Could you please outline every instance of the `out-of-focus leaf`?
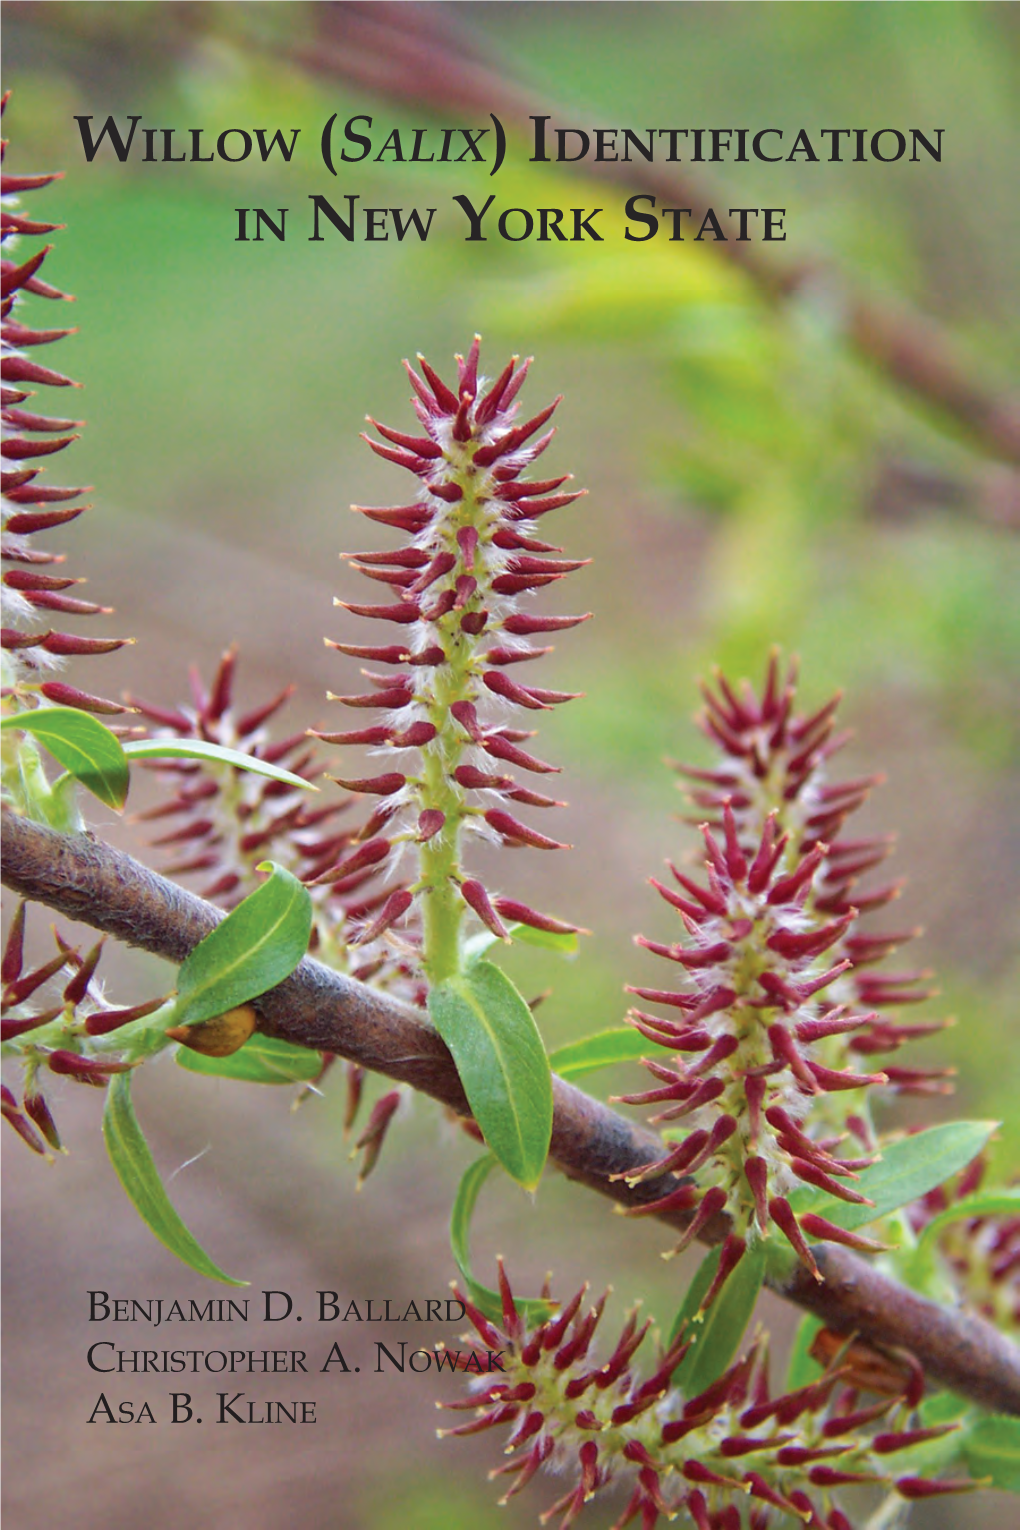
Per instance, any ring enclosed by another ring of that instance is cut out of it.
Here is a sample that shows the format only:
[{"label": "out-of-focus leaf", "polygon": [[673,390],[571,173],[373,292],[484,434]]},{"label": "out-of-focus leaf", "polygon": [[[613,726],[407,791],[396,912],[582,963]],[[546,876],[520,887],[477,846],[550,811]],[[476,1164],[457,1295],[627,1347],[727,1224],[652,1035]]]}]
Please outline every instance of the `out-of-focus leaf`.
[{"label": "out-of-focus leaf", "polygon": [[978,1418],[966,1432],[962,1448],[969,1470],[974,1477],[982,1479],[990,1478],[993,1487],[1020,1494],[1020,1419],[1001,1415],[985,1415]]},{"label": "out-of-focus leaf", "polygon": [[818,1379],[822,1369],[810,1353],[811,1346],[817,1334],[823,1326],[820,1320],[811,1314],[807,1314],[802,1318],[795,1335],[789,1358],[784,1391],[793,1392]]},{"label": "out-of-focus leaf", "polygon": [[921,1285],[932,1266],[935,1257],[938,1236],[949,1226],[958,1221],[995,1215],[1017,1215],[1020,1211],[1020,1187],[980,1191],[950,1206],[933,1218],[921,1231],[916,1246],[905,1258],[907,1277],[911,1284]]}]

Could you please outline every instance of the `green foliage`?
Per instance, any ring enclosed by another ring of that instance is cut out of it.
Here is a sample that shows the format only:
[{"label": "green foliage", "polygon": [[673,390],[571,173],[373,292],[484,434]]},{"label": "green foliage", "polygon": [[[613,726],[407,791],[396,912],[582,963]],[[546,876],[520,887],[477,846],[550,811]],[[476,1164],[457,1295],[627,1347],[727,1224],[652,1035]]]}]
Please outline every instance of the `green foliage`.
[{"label": "green foliage", "polygon": [[980,1217],[1001,1215],[1016,1216],[1020,1211],[1020,1186],[1009,1189],[979,1191],[951,1205],[928,1222],[919,1236],[915,1248],[906,1254],[903,1261],[905,1278],[917,1288],[923,1289],[931,1273],[936,1260],[938,1238],[945,1229],[954,1223]]},{"label": "green foliage", "polygon": [[[681,628],[675,635],[693,666],[710,658],[742,673],[757,664],[765,634],[808,657],[815,676],[907,688],[937,707],[942,723],[987,758],[1006,763],[1016,739],[1016,713],[1007,702],[1020,677],[1020,621],[1012,592],[1020,574],[1017,543],[975,522],[997,512],[983,503],[988,483],[955,426],[856,354],[839,308],[838,283],[807,284],[780,306],[709,248],[657,244],[635,250],[608,249],[598,262],[565,250],[554,267],[502,289],[501,319],[538,328],[550,340],[622,356],[641,380],[668,417],[666,428],[647,432],[633,469],[679,521],[673,541],[679,557],[691,544],[691,525],[699,524],[701,633],[695,651]],[[658,720],[653,679],[641,665],[616,653],[609,658],[606,680],[618,704],[606,728],[611,755],[622,755],[628,738],[655,736]],[[600,716],[567,720],[582,735],[600,727]]]},{"label": "green foliage", "polygon": [[129,787],[129,769],[122,746],[114,734],[93,715],[70,707],[52,706],[19,713],[2,719],[0,728],[26,731],[36,737],[66,770],[106,805],[119,811],[126,801]]},{"label": "green foliage", "polygon": [[[258,757],[202,740],[142,740],[122,744],[115,734],[94,715],[72,707],[48,706],[3,718],[0,728],[28,732],[40,741],[69,774],[106,805],[120,811],[126,802],[130,784],[130,761],[134,759],[189,758],[226,764],[306,790],[318,791],[312,783]],[[63,777],[53,784],[55,794],[67,778]]]},{"label": "green foliage", "polygon": [[[167,1046],[167,1019],[183,1024],[198,1024],[241,1005],[279,984],[297,966],[307,950],[312,920],[311,898],[302,884],[282,868],[268,861],[260,869],[272,870],[270,877],[223,920],[192,952],[180,969],[176,1000],[153,1017],[145,1017],[104,1044],[140,1061]],[[162,1184],[131,1102],[131,1072],[113,1075],[107,1094],[103,1130],[108,1153],[126,1194],[150,1229],[175,1255],[203,1275],[232,1284],[244,1284],[224,1274],[199,1245],[177,1214]],[[205,1057],[182,1046],[178,1060],[192,1071],[259,1083],[290,1083],[316,1076],[321,1066],[317,1053],[256,1035],[240,1052],[225,1058]]]},{"label": "green foliage", "polygon": [[552,1123],[552,1092],[548,1060],[535,1021],[524,999],[501,969],[481,960],[470,963],[466,970],[429,990],[429,1014],[452,1054],[474,1116],[488,1145],[509,1174],[527,1189],[534,1189],[539,1182],[548,1152]]},{"label": "green foliage", "polygon": [[925,1472],[941,1472],[950,1466],[955,1472],[963,1468],[979,1483],[1007,1492],[1020,1493],[1020,1421],[1014,1417],[984,1412],[952,1392],[941,1392],[924,1398],[920,1409],[922,1425],[926,1427],[952,1422],[959,1426],[956,1432],[922,1447],[925,1453],[922,1465]]},{"label": "green foliage", "polygon": [[[507,928],[512,941],[555,952],[566,957],[575,956],[579,949],[578,934],[570,932],[557,932],[541,930],[521,923],[512,923]],[[475,960],[500,942],[497,936],[487,929],[470,937],[464,944],[464,957],[469,962]]]},{"label": "green foliage", "polygon": [[599,1032],[574,1042],[566,1043],[552,1052],[549,1057],[550,1069],[565,1079],[573,1080],[605,1067],[623,1063],[638,1061],[650,1051],[649,1041],[632,1027],[616,1027]]},{"label": "green foliage", "polygon": [[965,1435],[962,1444],[962,1451],[971,1475],[977,1479],[987,1479],[991,1486],[1015,1493],[1020,1493],[1020,1422],[1017,1418],[998,1415],[978,1416]]},{"label": "green foliage", "polygon": [[766,1268],[766,1245],[759,1241],[749,1246],[744,1256],[728,1277],[706,1312],[700,1310],[718,1269],[721,1251],[718,1247],[707,1255],[693,1278],[672,1326],[671,1341],[684,1328],[691,1346],[675,1374],[674,1382],[688,1398],[699,1394],[725,1371],[736,1355],[762,1286]]},{"label": "green foliage", "polygon": [[[471,1300],[487,1318],[494,1322],[502,1322],[502,1303],[499,1295],[475,1279],[472,1270],[469,1248],[470,1225],[481,1190],[498,1161],[494,1153],[487,1153],[473,1162],[461,1178],[451,1212],[450,1235],[451,1251]],[[541,1298],[521,1298],[515,1296],[515,1306],[530,1324],[544,1321],[552,1311],[552,1304]]]},{"label": "green foliage", "polygon": [[125,743],[122,751],[128,759],[192,758],[205,762],[229,765],[252,774],[263,776],[303,790],[318,791],[318,787],[301,777],[256,756],[200,739],[171,739],[145,740]]},{"label": "green foliage", "polygon": [[191,953],[179,971],[174,1017],[176,1025],[193,1024],[221,1014],[265,993],[288,977],[307,952],[313,917],[311,900],[306,887],[282,867],[267,861],[259,869],[271,869],[272,875],[224,919]]},{"label": "green foliage", "polygon": [[109,1085],[103,1119],[103,1136],[111,1162],[126,1193],[147,1226],[169,1250],[198,1273],[229,1285],[238,1286],[248,1283],[228,1276],[214,1263],[184,1224],[164,1189],[147,1143],[137,1120],[131,1098],[131,1072],[114,1075]]},{"label": "green foliage", "polygon": [[789,1198],[791,1206],[798,1216],[811,1211],[847,1230],[857,1229],[881,1218],[918,1199],[968,1165],[990,1139],[999,1123],[978,1121],[956,1121],[937,1126],[891,1143],[885,1148],[879,1161],[861,1173],[853,1182],[853,1188],[874,1203],[867,1205],[845,1202],[823,1192],[810,1189],[797,1190]]},{"label": "green foliage", "polygon": [[208,1076],[228,1078],[241,1082],[269,1085],[283,1085],[314,1081],[322,1071],[322,1059],[315,1051],[256,1033],[237,1052],[225,1057],[208,1056],[183,1046],[176,1053],[176,1062],[188,1071]]},{"label": "green foliage", "polygon": [[537,948],[546,949],[567,957],[576,956],[579,950],[579,938],[577,933],[542,930],[529,925],[517,923],[510,926],[510,934],[512,939]]},{"label": "green foliage", "polygon": [[806,1314],[801,1320],[797,1328],[789,1356],[785,1381],[785,1391],[795,1391],[817,1379],[820,1373],[820,1367],[811,1355],[810,1350],[816,1336],[823,1327],[822,1321],[811,1314]]}]

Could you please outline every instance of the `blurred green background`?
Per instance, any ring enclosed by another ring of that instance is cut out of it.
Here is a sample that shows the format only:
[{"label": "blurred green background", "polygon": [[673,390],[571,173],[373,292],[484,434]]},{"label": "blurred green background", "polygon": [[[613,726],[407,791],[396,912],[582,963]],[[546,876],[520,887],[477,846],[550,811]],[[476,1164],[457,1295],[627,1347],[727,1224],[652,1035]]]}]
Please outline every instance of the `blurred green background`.
[{"label": "blurred green background", "polygon": [[[758,679],[772,643],[800,655],[806,703],[846,688],[847,773],[883,768],[889,782],[862,814],[868,830],[901,834],[894,870],[911,878],[894,922],[926,925],[920,960],[937,966],[943,993],[929,1010],[958,1016],[958,1027],[914,1052],[962,1069],[957,1096],[938,1112],[1005,1117],[999,1167],[1016,1165],[1017,683],[1020,672],[1020,497],[1016,470],[854,353],[846,341],[846,285],[934,316],[984,387],[1003,390],[1018,373],[1017,7],[994,5],[460,5],[434,8],[429,19],[576,125],[834,126],[944,127],[943,164],[710,165],[712,201],[788,207],[780,266],[811,273],[778,305],[711,245],[621,242],[617,213],[630,189],[527,163],[519,142],[495,181],[461,167],[362,164],[328,178],[312,153],[325,118],[367,112],[386,125],[483,122],[484,112],[435,115],[393,97],[384,57],[375,90],[298,65],[298,52],[318,57],[326,5],[7,4],[8,163],[16,170],[65,169],[66,179],[32,198],[32,214],[64,223],[45,275],[76,295],[79,332],[53,360],[87,385],[75,400],[89,426],[53,481],[95,482],[95,510],[60,538],[70,563],[139,643],[103,663],[94,683],[173,703],[193,661],[208,675],[227,642],[240,641],[242,700],[295,680],[290,727],[339,725],[324,693],[349,687],[354,667],[321,644],[347,633],[331,597],[359,598],[336,554],[376,543],[347,505],[397,502],[402,478],[357,440],[366,411],[401,429],[411,422],[401,358],[422,350],[443,374],[479,330],[490,374],[513,352],[536,355],[528,397],[535,408],[563,392],[549,470],[572,471],[591,493],[548,527],[572,556],[592,557],[559,603],[598,617],[559,643],[543,682],[587,693],[543,726],[540,752],[563,763],[570,855],[511,857],[500,884],[594,930],[575,964],[515,951],[508,961],[527,992],[555,989],[539,1014],[550,1046],[621,1019],[624,983],[649,979],[630,937],[671,928],[644,880],[694,844],[665,756],[706,761],[694,723],[695,679],[714,663]],[[84,1367],[86,1288],[179,1295],[199,1288],[135,1224],[103,1160],[95,1101],[70,1087],[59,1104],[74,1157],[52,1170],[8,1151],[8,1503],[16,1522],[86,1527],[190,1524],[387,1530],[530,1523],[556,1491],[530,1488],[523,1507],[498,1511],[483,1472],[499,1460],[496,1441],[434,1444],[429,1377],[319,1386],[325,1423],[310,1441],[226,1433],[83,1427],[98,1390]],[[445,1212],[471,1148],[422,1100],[395,1129],[380,1166],[357,1202],[340,1135],[338,1089],[294,1116],[284,1094],[196,1080],[168,1066],[143,1080],[142,1103],[161,1164],[183,1167],[173,1193],[218,1260],[262,1288],[443,1295],[450,1273]],[[613,1279],[618,1317],[636,1295],[668,1322],[681,1278],[657,1258],[664,1239],[552,1178],[535,1207],[507,1188],[491,1191],[477,1221],[480,1275],[501,1248],[523,1288],[554,1266],[557,1290]],[[143,125],[301,127],[292,166],[84,163],[73,114],[143,113]],[[387,206],[439,206],[429,243],[233,243],[237,206],[292,207],[292,228],[312,191]],[[509,206],[604,206],[605,244],[465,243],[447,199],[459,190]],[[121,956],[116,998],[167,984],[166,968]],[[923,1506],[922,1526],[1001,1524],[993,1508]],[[415,6],[355,7],[381,24],[404,26]],[[144,854],[141,829],[98,821],[97,830]],[[639,1087],[630,1075],[593,1081],[604,1093]],[[912,1124],[931,1115],[911,1105],[884,1117]],[[592,1526],[609,1525],[621,1504],[589,1510]]]}]

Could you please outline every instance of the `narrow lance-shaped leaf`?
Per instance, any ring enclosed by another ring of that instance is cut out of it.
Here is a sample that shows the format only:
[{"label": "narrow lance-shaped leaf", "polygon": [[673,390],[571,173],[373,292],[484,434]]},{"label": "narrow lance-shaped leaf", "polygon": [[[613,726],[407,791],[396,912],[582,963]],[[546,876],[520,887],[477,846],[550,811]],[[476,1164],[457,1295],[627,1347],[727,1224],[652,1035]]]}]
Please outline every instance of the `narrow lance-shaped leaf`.
[{"label": "narrow lance-shaped leaf", "polygon": [[[579,949],[578,934],[574,932],[548,931],[520,923],[511,923],[506,928],[511,940],[554,951],[566,957],[574,957]],[[480,958],[495,945],[499,944],[499,938],[488,929],[477,933],[465,942],[464,949],[465,960],[470,964]]]},{"label": "narrow lance-shaped leaf", "polygon": [[103,1135],[111,1162],[126,1193],[147,1226],[169,1250],[198,1273],[229,1285],[240,1286],[248,1283],[228,1276],[213,1262],[182,1221],[164,1189],[147,1143],[137,1120],[131,1098],[131,1072],[112,1076],[107,1093],[103,1122]]},{"label": "narrow lance-shaped leaf", "polygon": [[4,719],[0,727],[21,729],[32,734],[67,771],[107,806],[120,810],[126,801],[130,779],[128,762],[119,739],[92,714],[69,707],[53,706],[16,714]]},{"label": "narrow lance-shaped leaf", "polygon": [[922,1424],[926,1427],[932,1425],[938,1425],[959,1420],[972,1411],[972,1404],[965,1398],[956,1393],[946,1390],[926,1395],[922,1402],[919,1410]]},{"label": "narrow lance-shaped leaf", "polygon": [[965,1477],[966,1449],[969,1434],[984,1414],[953,1393],[945,1392],[927,1396],[922,1401],[916,1423],[921,1429],[948,1430],[932,1437],[883,1454],[883,1465],[894,1479],[904,1473],[911,1477],[960,1479]]},{"label": "narrow lance-shaped leaf", "polygon": [[304,778],[256,756],[203,740],[193,739],[153,739],[125,743],[122,751],[128,759],[191,758],[233,766],[251,773],[267,777],[307,791],[319,791],[318,787]]},{"label": "narrow lance-shaped leaf", "polygon": [[[882,1456],[883,1466],[892,1478],[904,1475],[914,1478],[936,1479],[940,1478],[965,1479],[968,1473],[962,1469],[962,1463],[967,1460],[965,1447],[970,1421],[965,1419],[960,1425],[933,1439],[915,1443],[898,1451],[892,1451]],[[969,1474],[977,1478],[988,1474],[971,1472]]]},{"label": "narrow lance-shaped leaf", "polygon": [[878,1219],[919,1198],[965,1167],[983,1149],[999,1123],[983,1121],[957,1121],[943,1124],[892,1143],[884,1149],[881,1160],[862,1172],[853,1183],[855,1189],[875,1204],[869,1205],[847,1203],[820,1191],[799,1190],[790,1197],[790,1203],[797,1215],[813,1211],[846,1230],[853,1230]]},{"label": "narrow lance-shaped leaf", "polygon": [[573,931],[551,931],[520,923],[510,925],[509,932],[512,939],[537,947],[550,950],[567,957],[577,956],[579,948],[578,933]]},{"label": "narrow lance-shaped leaf", "polygon": [[[905,1472],[909,1476],[962,1478],[967,1460],[967,1445],[970,1432],[987,1416],[957,1394],[944,1391],[924,1396],[919,1411],[918,1425],[925,1429],[956,1425],[952,1431],[884,1456],[884,1463],[893,1477]],[[987,1475],[971,1468],[972,1474],[976,1477]]]},{"label": "narrow lance-shaped leaf", "polygon": [[319,1052],[256,1033],[236,1052],[226,1057],[213,1057],[182,1047],[177,1051],[176,1060],[180,1066],[194,1073],[265,1085],[281,1085],[314,1081],[322,1071],[322,1060]]},{"label": "narrow lance-shaped leaf", "polygon": [[[450,1236],[451,1250],[470,1299],[490,1321],[502,1323],[502,1301],[498,1294],[475,1279],[472,1272],[469,1248],[470,1224],[481,1189],[498,1162],[494,1154],[488,1153],[473,1162],[462,1176],[451,1213]],[[553,1304],[541,1298],[515,1298],[515,1305],[530,1326],[545,1321],[553,1310]]]},{"label": "narrow lance-shaped leaf", "polygon": [[992,1487],[1020,1494],[1020,1419],[999,1415],[979,1417],[963,1438],[963,1453],[971,1474],[976,1478],[989,1479]]},{"label": "narrow lance-shaped leaf", "polygon": [[273,862],[263,862],[259,869],[272,868],[271,876],[224,919],[191,953],[180,969],[174,1019],[178,1025],[191,1024],[225,1012],[272,989],[293,971],[307,951],[312,921],[312,903],[306,888],[291,874]]},{"label": "narrow lance-shaped leaf", "polygon": [[549,1056],[551,1070],[565,1079],[574,1079],[615,1064],[636,1062],[648,1054],[651,1048],[647,1039],[632,1027],[618,1027],[602,1031],[555,1049]]},{"label": "narrow lance-shaped leaf", "polygon": [[929,1246],[947,1226],[959,1221],[998,1215],[1017,1216],[1020,1212],[1020,1186],[1009,1188],[977,1192],[948,1207],[925,1226],[919,1237],[918,1249]]},{"label": "narrow lance-shaped leaf", "polygon": [[692,1344],[674,1377],[675,1384],[689,1397],[697,1395],[723,1374],[734,1358],[752,1313],[764,1279],[766,1250],[763,1241],[751,1245],[727,1278],[706,1312],[700,1312],[701,1305],[709,1291],[719,1266],[721,1249],[712,1249],[696,1272],[673,1325],[671,1340],[678,1335],[686,1322],[685,1336]]},{"label": "narrow lance-shaped leaf", "polygon": [[486,1141],[508,1173],[528,1190],[537,1186],[547,1156],[552,1126],[552,1094],[549,1064],[531,1011],[508,977],[492,964],[480,961],[429,991],[429,1016],[452,1053],[472,1111]]},{"label": "narrow lance-shaped leaf", "polygon": [[824,1324],[812,1314],[805,1314],[798,1326],[790,1352],[784,1389],[788,1392],[796,1391],[819,1378],[822,1368],[811,1354],[811,1346]]}]

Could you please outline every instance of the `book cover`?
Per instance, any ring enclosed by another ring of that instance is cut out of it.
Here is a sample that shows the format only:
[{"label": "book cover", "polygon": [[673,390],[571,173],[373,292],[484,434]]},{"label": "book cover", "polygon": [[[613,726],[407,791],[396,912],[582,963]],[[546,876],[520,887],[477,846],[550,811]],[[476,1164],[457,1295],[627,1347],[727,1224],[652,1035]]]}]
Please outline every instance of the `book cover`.
[{"label": "book cover", "polygon": [[[1007,1186],[1017,1163],[1015,973],[1020,408],[1017,403],[1016,8],[990,5],[9,3],[5,172],[15,179],[13,269],[47,245],[45,265],[15,280],[11,425],[4,433],[15,529],[4,592],[30,612],[37,647],[4,633],[9,695],[86,710],[137,750],[146,736],[241,749],[316,782],[318,797],[196,757],[132,762],[130,794],[79,791],[90,834],[228,909],[259,884],[259,859],[314,881],[317,955],[389,994],[378,1016],[349,1015],[350,1052],[305,1003],[304,1051],[258,1038],[227,1058],[171,1047],[131,1072],[132,1115],[106,1114],[129,1085],[18,1027],[25,1003],[86,1019],[169,995],[190,944],[171,952],[166,917],[112,927],[95,892],[28,903],[24,934],[8,938],[10,1131],[5,1131],[5,1499],[12,1526],[377,1530],[524,1526],[561,1499],[554,1523],[655,1523],[656,1499],[630,1500],[638,1456],[607,1486],[574,1446],[502,1508],[505,1430],[436,1437],[476,1418],[440,1356],[470,1356],[464,1298],[496,1285],[499,1253],[517,1295],[611,1290],[600,1364],[636,1301],[665,1342],[704,1249],[667,1259],[677,1235],[654,1218],[613,1216],[614,1187],[588,1146],[557,1136],[539,1191],[499,1137],[508,1115],[541,1137],[542,1086],[513,1075],[487,1136],[510,1173],[486,1173],[452,1073],[384,1005],[422,1006],[411,905],[459,789],[475,833],[456,887],[474,940],[512,924],[522,938],[496,953],[564,1077],[602,1103],[652,1087],[637,1063],[655,1044],[624,1018],[678,978],[654,957],[690,936],[648,882],[702,867],[701,824],[738,780],[678,776],[677,760],[712,773],[743,715],[712,676],[748,677],[759,700],[798,663],[804,716],[844,691],[836,730],[807,737],[834,765],[869,846],[838,885],[874,933],[925,931],[899,965],[924,1007],[895,1016],[928,1032],[902,1051],[849,1053],[866,1073],[884,1067],[882,1133],[996,1120],[987,1182]],[[458,706],[468,752],[440,796],[377,746],[404,745],[427,714],[403,627],[365,619],[366,607],[478,614],[474,573],[424,605],[449,573],[423,553],[421,419],[445,450],[493,383],[491,414],[511,431],[563,395],[554,415],[492,457],[503,516],[493,615],[511,636],[484,656],[488,726]],[[697,1526],[785,1525],[783,1504],[726,1492],[672,1475],[661,1504]],[[1005,1525],[1011,1502],[994,1491],[913,1503],[918,1530]],[[774,1386],[780,1388],[801,1312],[766,1291]],[[538,513],[517,533],[521,465],[549,428]],[[869,1488],[848,1499],[854,1524],[891,1527],[908,1505]],[[1008,1446],[980,1437],[965,1471],[1008,1487]],[[146,1151],[185,1234],[136,1179]],[[18,983],[54,958],[54,924],[66,965],[19,999]],[[74,498],[32,499],[33,469],[47,485],[92,485]],[[503,371],[531,357],[515,416]],[[1001,1312],[1017,1295],[1006,1257],[994,1277]],[[561,769],[505,783],[523,756]],[[457,1056],[460,1012],[432,1014]],[[612,1104],[638,1132],[657,1107]],[[943,1266],[924,1294],[954,1301]],[[533,633],[540,666],[512,663]],[[903,998],[878,983],[869,1012]]]}]

